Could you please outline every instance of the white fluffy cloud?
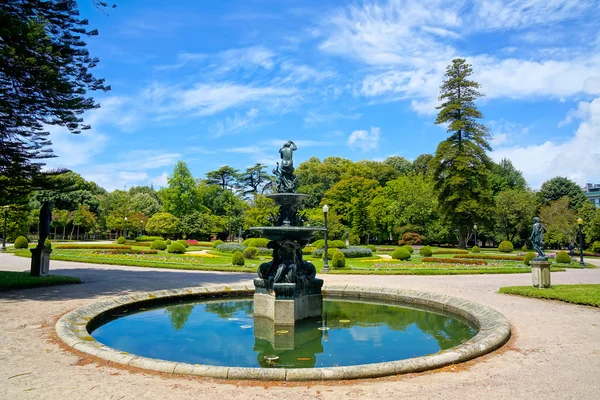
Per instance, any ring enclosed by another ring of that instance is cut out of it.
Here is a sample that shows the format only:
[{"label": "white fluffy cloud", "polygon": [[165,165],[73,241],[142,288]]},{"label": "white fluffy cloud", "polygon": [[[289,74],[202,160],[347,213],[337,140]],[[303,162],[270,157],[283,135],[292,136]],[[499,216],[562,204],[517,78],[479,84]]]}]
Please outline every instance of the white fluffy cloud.
[{"label": "white fluffy cloud", "polygon": [[371,127],[370,131],[362,130],[356,130],[352,132],[348,138],[347,143],[350,147],[354,148],[358,147],[364,151],[370,151],[376,149],[378,146],[381,130],[377,127]]},{"label": "white fluffy cloud", "polygon": [[600,181],[600,173],[598,169],[600,162],[600,149],[598,145],[600,141],[600,97],[590,102],[581,102],[577,110],[571,113],[572,118],[581,118],[581,122],[573,137],[561,142],[547,141],[539,145],[506,147],[502,147],[492,152],[492,157],[496,160],[508,157],[518,169],[522,171],[525,177],[533,187],[538,187],[546,180],[558,175],[565,176],[581,184]]}]

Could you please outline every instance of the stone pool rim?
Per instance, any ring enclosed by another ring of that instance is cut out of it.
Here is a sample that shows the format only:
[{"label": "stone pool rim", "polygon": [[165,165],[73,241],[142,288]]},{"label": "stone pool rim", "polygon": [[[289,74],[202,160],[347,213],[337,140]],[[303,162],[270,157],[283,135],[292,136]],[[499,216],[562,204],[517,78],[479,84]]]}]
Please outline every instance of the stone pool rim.
[{"label": "stone pool rim", "polygon": [[107,299],[78,308],[61,317],[55,327],[58,337],[69,346],[79,351],[119,364],[165,373],[191,375],[223,379],[241,380],[300,381],[338,380],[373,378],[431,370],[467,361],[489,353],[504,345],[509,339],[511,334],[509,321],[500,313],[490,308],[468,300],[432,293],[400,289],[346,285],[327,285],[323,287],[323,295],[360,300],[380,300],[400,302],[408,306],[419,305],[457,315],[467,319],[477,327],[478,333],[470,339],[459,345],[430,355],[394,361],[339,367],[307,368],[260,368],[217,366],[184,363],[144,357],[116,350],[95,340],[87,330],[88,325],[110,311],[141,303],[164,303],[193,297],[198,299],[240,297],[254,294],[254,286],[250,285],[215,285],[144,292]]}]

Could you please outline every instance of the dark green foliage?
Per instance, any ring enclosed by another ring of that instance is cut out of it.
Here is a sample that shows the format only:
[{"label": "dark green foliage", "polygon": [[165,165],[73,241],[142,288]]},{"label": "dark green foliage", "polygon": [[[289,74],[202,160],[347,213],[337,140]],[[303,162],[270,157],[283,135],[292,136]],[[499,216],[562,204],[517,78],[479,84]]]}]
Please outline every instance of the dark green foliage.
[{"label": "dark green foliage", "polygon": [[600,241],[596,241],[590,246],[589,251],[593,253],[600,253]]},{"label": "dark green foliage", "polygon": [[392,252],[391,256],[393,259],[402,260],[407,260],[411,258],[411,255],[409,251],[403,248],[398,248]]},{"label": "dark green foliage", "polygon": [[[328,240],[328,248],[346,248],[346,245],[344,241],[340,240]],[[311,244],[311,247],[314,247],[318,249],[322,249],[324,246],[324,239],[321,239],[316,241]]]},{"label": "dark green foliage", "polygon": [[365,247],[369,249],[373,252],[375,252],[377,249],[375,245],[368,245]]},{"label": "dark green foliage", "polygon": [[533,252],[527,252],[524,257],[524,264],[528,266],[530,265],[530,261],[536,257],[537,257],[537,254]]},{"label": "dark green foliage", "polygon": [[44,246],[47,250],[51,251],[52,249],[52,244],[50,240],[49,239],[45,239],[44,244]]},{"label": "dark green foliage", "polygon": [[120,236],[117,241],[118,244],[124,244],[126,243],[126,239],[122,236]]},{"label": "dark green foliage", "polygon": [[184,254],[186,250],[186,248],[182,243],[178,242],[174,242],[166,248],[168,253]]},{"label": "dark green foliage", "polygon": [[242,243],[243,246],[254,247],[267,247],[267,246],[270,241],[270,239],[262,238],[251,238],[244,240]]},{"label": "dark green foliage", "polygon": [[571,261],[571,259],[569,255],[564,251],[559,251],[556,256],[556,262],[559,263],[570,263]]},{"label": "dark green foliage", "polygon": [[414,248],[412,246],[408,245],[405,245],[401,247],[405,249],[410,253],[414,253]]},{"label": "dark green foliage", "polygon": [[480,253],[480,248],[478,246],[474,246],[471,248],[471,252],[474,253]]},{"label": "dark green foliage", "polygon": [[[167,246],[171,244],[173,242],[169,239],[168,238],[165,242]],[[159,240],[161,240],[160,238]]]},{"label": "dark green foliage", "polygon": [[499,192],[506,190],[513,189],[523,190],[527,189],[527,183],[521,172],[515,168],[509,159],[504,158],[498,163],[491,162],[490,181],[491,188],[495,196]]},{"label": "dark green foliage", "polygon": [[423,243],[424,237],[421,235],[417,233],[413,232],[407,232],[403,234],[402,239],[398,242],[401,246],[404,245],[418,245]]},{"label": "dark green foliage", "polygon": [[498,250],[501,252],[508,253],[512,253],[510,252],[514,251],[514,247],[512,243],[509,241],[505,241],[507,240],[503,241],[498,245]]},{"label": "dark green foliage", "polygon": [[232,264],[235,266],[243,266],[245,263],[245,259],[241,251],[237,251],[233,253],[232,260]]},{"label": "dark green foliage", "polygon": [[222,244],[226,243],[225,242],[221,240],[216,240],[212,243],[212,247],[215,248],[219,245]]},{"label": "dark green foliage", "polygon": [[163,240],[163,237],[161,236],[151,236],[144,235],[140,236],[137,236],[135,240],[140,242],[151,241],[159,240]]},{"label": "dark green foliage", "polygon": [[20,236],[16,238],[14,242],[14,248],[17,249],[27,249],[29,244],[27,238],[23,236]]},{"label": "dark green foliage", "polygon": [[151,247],[151,249],[156,250],[166,250],[168,245],[162,239],[158,239],[154,241],[153,240]]},{"label": "dark green foliage", "polygon": [[428,246],[424,246],[419,250],[419,254],[424,257],[431,257],[433,254],[432,249]]},{"label": "dark green foliage", "polygon": [[435,124],[447,124],[450,136],[439,144],[434,157],[429,165],[434,179],[434,187],[438,197],[439,209],[447,221],[459,230],[459,248],[465,248],[467,232],[475,221],[481,221],[488,216],[487,212],[492,207],[492,197],[488,179],[491,161],[485,152],[491,149],[487,141],[489,137],[488,129],[477,120],[484,117],[475,105],[475,100],[484,95],[478,91],[480,84],[467,79],[472,73],[472,67],[462,59],[455,59],[447,69],[444,81],[440,88],[440,99],[443,103],[438,107],[439,111]]},{"label": "dark green foliage", "polygon": [[312,254],[315,249],[316,251],[316,248],[311,246],[307,246],[302,249],[302,254],[304,255],[308,255]]},{"label": "dark green foliage", "polygon": [[229,166],[222,166],[219,170],[213,171],[206,173],[207,181],[211,184],[215,185],[219,185],[224,190],[228,190],[236,186],[236,181],[238,180],[239,176],[238,170],[235,169]]},{"label": "dark green foliage", "polygon": [[588,201],[582,188],[573,181],[564,177],[555,177],[543,183],[539,192],[538,193],[540,205],[545,206],[564,197],[569,197],[569,209],[578,210]]},{"label": "dark green foliage", "polygon": [[258,250],[256,247],[247,247],[243,252],[243,257],[246,259],[254,259],[258,258],[259,251]]},{"label": "dark green foliage", "polygon": [[528,250],[527,246],[525,245],[524,246],[523,245],[521,249],[523,252],[527,252]]},{"label": "dark green foliage", "polygon": [[263,164],[258,163],[253,166],[248,168],[238,176],[239,186],[242,190],[242,196],[252,195],[253,199],[256,200],[257,196],[264,193],[264,192],[272,187],[274,178],[266,172],[267,166]]},{"label": "dark green foliage", "polygon": [[425,175],[428,173],[428,166],[434,155],[430,154],[420,154],[413,162],[412,167],[414,172]]},{"label": "dark green foliage", "polygon": [[342,251],[336,249],[333,254],[331,265],[332,269],[340,269],[345,268],[345,257]]},{"label": "dark green foliage", "polygon": [[189,243],[185,240],[178,240],[177,242],[182,244],[185,248],[188,248],[189,247]]}]

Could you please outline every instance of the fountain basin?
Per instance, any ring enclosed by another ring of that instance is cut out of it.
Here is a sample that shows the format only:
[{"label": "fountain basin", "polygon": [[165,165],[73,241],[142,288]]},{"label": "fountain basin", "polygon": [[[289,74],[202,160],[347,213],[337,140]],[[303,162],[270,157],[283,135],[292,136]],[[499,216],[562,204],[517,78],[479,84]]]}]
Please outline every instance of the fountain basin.
[{"label": "fountain basin", "polygon": [[[326,299],[335,297],[348,301],[398,302],[410,306],[424,306],[442,313],[450,313],[458,318],[464,318],[479,330],[476,335],[460,344],[437,353],[413,358],[367,364],[313,368],[282,367],[278,368],[263,368],[193,364],[185,362],[170,361],[128,353],[111,348],[95,340],[90,333],[109,319],[124,313],[128,310],[154,307],[181,301],[194,301],[221,298],[227,300],[242,296],[250,297],[254,292],[251,286],[210,286],[143,293],[106,300],[80,308],[62,317],[56,325],[56,332],[65,343],[80,351],[108,360],[125,365],[168,373],[187,374],[229,379],[304,380],[323,380],[367,378],[428,370],[471,359],[490,352],[504,344],[510,337],[509,323],[501,314],[489,308],[466,300],[435,294],[402,290],[345,286],[326,286],[323,290]],[[271,328],[263,325],[255,327],[262,339],[268,339]],[[310,341],[315,331],[302,340]]]}]

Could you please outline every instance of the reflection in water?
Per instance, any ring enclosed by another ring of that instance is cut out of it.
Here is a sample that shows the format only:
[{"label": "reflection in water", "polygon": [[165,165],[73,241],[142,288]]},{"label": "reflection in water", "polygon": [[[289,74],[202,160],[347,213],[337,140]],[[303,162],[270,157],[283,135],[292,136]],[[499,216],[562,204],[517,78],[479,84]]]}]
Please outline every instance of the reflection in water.
[{"label": "reflection in water", "polygon": [[275,326],[271,320],[253,317],[253,301],[248,299],[224,299],[175,305],[138,312],[110,321],[92,332],[92,336],[104,344],[133,354],[195,364],[269,368],[292,367],[308,368],[362,364],[397,360],[434,353],[457,345],[475,335],[476,329],[461,321],[444,315],[395,305],[326,298],[323,304],[323,318],[302,320],[293,327]]}]

